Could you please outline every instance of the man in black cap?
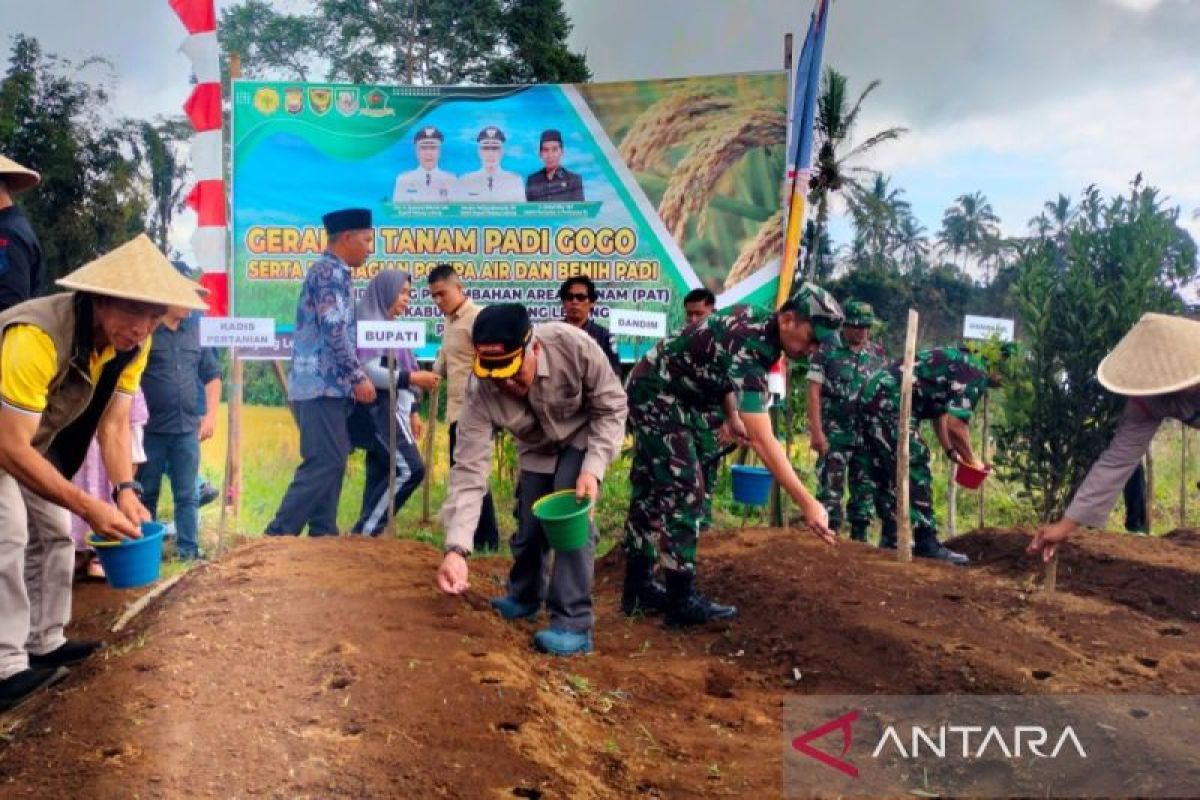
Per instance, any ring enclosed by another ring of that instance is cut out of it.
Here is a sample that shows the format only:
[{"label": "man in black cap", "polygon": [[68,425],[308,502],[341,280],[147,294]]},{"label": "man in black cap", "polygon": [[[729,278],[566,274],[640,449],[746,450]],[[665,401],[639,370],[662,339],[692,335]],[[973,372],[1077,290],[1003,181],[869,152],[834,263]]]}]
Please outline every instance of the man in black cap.
[{"label": "man in black cap", "polygon": [[42,248],[26,216],[13,202],[13,195],[37,186],[41,179],[38,173],[0,155],[0,312],[39,295],[46,275]]},{"label": "man in black cap", "polygon": [[438,167],[444,136],[435,126],[424,126],[418,130],[414,137],[415,150],[419,166],[415,169],[400,174],[396,179],[393,196],[394,203],[430,202],[448,202],[455,192],[456,177],[452,174]]},{"label": "man in black cap", "polygon": [[563,151],[563,144],[561,134],[558,130],[549,129],[542,132],[540,139],[539,154],[544,168],[532,174],[527,178],[525,186],[525,199],[529,202],[570,202],[585,201],[582,177],[561,166]]},{"label": "man in black cap", "polygon": [[594,505],[604,473],[621,449],[628,407],[624,391],[599,346],[582,331],[564,323],[551,322],[532,327],[525,306],[504,303],[481,310],[471,332],[476,356],[464,406],[458,421],[457,443],[448,496],[443,506],[446,553],[436,580],[444,593],[459,594],[468,588],[467,559],[491,469],[493,428],[508,430],[514,435],[520,460],[518,529],[511,541],[513,556],[507,595],[491,603],[506,620],[534,618],[545,601],[551,626],[536,633],[532,642],[538,650],[562,656],[591,652],[593,618],[591,592],[597,531],[591,522],[587,545],[577,551],[557,552],[546,583],[549,544],[532,510],[534,502],[553,491],[573,489],[577,498],[589,497]]},{"label": "man in black cap", "polygon": [[373,249],[374,233],[369,209],[347,209],[326,214],[322,219],[328,235],[327,250],[309,267],[297,305],[292,364],[288,393],[300,433],[301,462],[275,516],[266,529],[266,535],[299,535],[307,525],[310,536],[337,535],[336,515],[347,459],[351,450],[347,421],[352,402],[371,403],[375,398],[375,388],[358,361],[354,336],[354,305],[351,299],[351,270],[362,265]]},{"label": "man in black cap", "polygon": [[592,320],[592,311],[598,299],[598,292],[593,281],[585,275],[578,275],[567,279],[560,286],[559,297],[563,307],[563,319],[566,323],[581,329],[597,342],[606,356],[614,372],[620,377],[620,359],[613,344],[610,331]]},{"label": "man in black cap", "polygon": [[482,169],[463,175],[458,182],[458,198],[464,202],[523,202],[525,198],[524,185],[518,174],[501,169],[505,136],[502,130],[494,126],[487,126],[477,134],[477,143]]}]

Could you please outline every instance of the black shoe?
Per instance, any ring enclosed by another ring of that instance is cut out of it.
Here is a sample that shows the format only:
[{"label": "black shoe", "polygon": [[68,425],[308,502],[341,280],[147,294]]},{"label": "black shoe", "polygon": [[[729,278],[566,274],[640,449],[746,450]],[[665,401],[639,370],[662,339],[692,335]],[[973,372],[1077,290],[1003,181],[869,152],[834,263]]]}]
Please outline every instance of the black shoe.
[{"label": "black shoe", "polygon": [[32,668],[26,669],[0,681],[0,712],[11,710],[19,705],[39,690],[50,686],[66,677],[70,673],[64,666],[53,668]]},{"label": "black shoe", "polygon": [[202,507],[211,503],[217,499],[220,495],[220,491],[208,481],[203,481],[199,487],[198,492],[198,507]]},{"label": "black shoe", "polygon": [[736,607],[718,604],[706,598],[694,590],[694,576],[691,572],[670,570],[666,572],[666,583],[668,603],[664,623],[667,627],[683,627],[704,624],[711,621],[734,619],[738,613]]},{"label": "black shoe", "polygon": [[621,606],[623,613],[627,616],[632,616],[638,613],[649,614],[665,611],[668,606],[667,592],[663,585],[653,579],[653,563],[643,555],[639,554],[627,554]]},{"label": "black shoe", "polygon": [[880,540],[879,547],[883,549],[897,550],[897,526],[894,517],[884,519],[881,526]]},{"label": "black shoe", "polygon": [[939,543],[932,545],[915,547],[913,553],[915,557],[924,558],[941,561],[958,566],[967,566],[970,560],[968,556],[949,549]]},{"label": "black shoe", "polygon": [[90,656],[101,646],[101,642],[86,640],[68,640],[51,652],[41,655],[29,654],[29,663],[31,668],[46,668],[63,667],[78,664],[85,660]]},{"label": "black shoe", "polygon": [[868,535],[867,526],[863,525],[852,525],[850,536],[851,541],[866,542],[868,539]]}]

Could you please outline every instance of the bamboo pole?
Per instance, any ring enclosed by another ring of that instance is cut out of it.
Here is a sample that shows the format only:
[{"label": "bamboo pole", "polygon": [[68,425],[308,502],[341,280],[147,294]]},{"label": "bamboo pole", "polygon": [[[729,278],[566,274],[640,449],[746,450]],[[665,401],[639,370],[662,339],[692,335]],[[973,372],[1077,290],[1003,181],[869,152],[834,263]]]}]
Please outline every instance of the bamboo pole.
[{"label": "bamboo pole", "polygon": [[[981,458],[984,463],[988,463],[989,435],[989,394],[984,394],[982,401],[982,426],[981,449]],[[986,479],[979,487],[978,528],[985,528],[985,515]]]},{"label": "bamboo pole", "polygon": [[[238,522],[241,494],[241,432],[243,389],[243,364],[238,357],[237,348],[230,348],[230,375],[227,398],[228,428],[226,460],[218,528],[217,556],[221,555],[224,545],[226,524],[230,522],[236,527]],[[240,78],[240,54],[234,53],[230,55],[229,70],[231,81]]]},{"label": "bamboo pole", "polygon": [[908,312],[905,348],[901,386],[901,400],[898,423],[896,492],[897,501],[896,508],[898,539],[897,558],[902,562],[910,562],[912,558],[912,533],[909,509],[910,501],[909,467],[910,447],[910,431],[912,407],[913,368],[915,357],[918,317],[916,310],[910,308]]},{"label": "bamboo pole", "polygon": [[1188,426],[1181,421],[1180,425],[1181,433],[1181,459],[1179,481],[1179,494],[1178,527],[1182,528],[1186,527],[1187,515],[1187,478],[1189,462],[1188,455]]},{"label": "bamboo pole", "polygon": [[1152,447],[1146,451],[1145,460],[1146,482],[1145,511],[1146,509],[1146,534],[1151,536],[1153,528],[1154,470],[1152,451]]},{"label": "bamboo pole", "polygon": [[395,511],[397,456],[397,423],[396,364],[396,355],[394,350],[388,350],[389,383],[389,423],[388,427],[389,445],[388,507],[387,528],[388,535],[394,538],[396,534],[395,525]]},{"label": "bamboo pole", "polygon": [[1047,593],[1054,593],[1056,589],[1059,553],[1056,551],[1049,562],[1046,564],[1044,576],[1043,591]]},{"label": "bamboo pole", "polygon": [[437,425],[440,389],[435,389],[430,392],[429,417],[425,432],[424,452],[423,456],[425,463],[427,476],[422,486],[422,523],[430,523],[430,488],[432,483],[435,430]]}]

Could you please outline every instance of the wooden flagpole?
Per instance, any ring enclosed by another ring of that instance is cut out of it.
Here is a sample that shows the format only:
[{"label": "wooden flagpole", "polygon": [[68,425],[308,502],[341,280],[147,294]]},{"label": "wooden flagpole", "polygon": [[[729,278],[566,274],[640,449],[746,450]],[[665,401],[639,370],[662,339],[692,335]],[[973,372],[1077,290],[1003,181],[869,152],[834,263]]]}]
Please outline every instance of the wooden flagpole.
[{"label": "wooden flagpole", "polygon": [[[243,381],[243,365],[238,356],[237,348],[233,346],[230,350],[230,377],[227,388],[227,401],[228,423],[226,460],[218,528],[217,556],[223,551],[227,522],[237,528],[240,508],[242,463],[241,458]],[[229,63],[229,73],[232,81],[240,77],[240,55],[232,52]]]}]

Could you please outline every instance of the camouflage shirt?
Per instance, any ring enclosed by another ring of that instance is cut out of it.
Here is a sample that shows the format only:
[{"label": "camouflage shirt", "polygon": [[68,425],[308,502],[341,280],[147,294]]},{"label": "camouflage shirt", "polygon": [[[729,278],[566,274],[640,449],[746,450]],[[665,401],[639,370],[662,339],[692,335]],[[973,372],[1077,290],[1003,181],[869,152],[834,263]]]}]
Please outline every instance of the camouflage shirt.
[{"label": "camouflage shirt", "polygon": [[846,416],[850,408],[849,402],[857,395],[863,383],[874,373],[886,365],[886,356],[880,343],[869,341],[857,351],[846,345],[839,338],[821,348],[811,360],[807,380],[821,385],[822,416],[828,419],[831,415]]},{"label": "camouflage shirt", "polygon": [[[919,419],[934,419],[946,413],[964,421],[969,421],[975,407],[988,387],[988,374],[981,360],[958,348],[946,347],[921,350],[915,356],[912,407],[913,416]],[[886,407],[899,408],[902,361],[896,361],[886,369],[876,373],[864,385],[860,394],[860,407],[865,411],[878,413]]]},{"label": "camouflage shirt", "polygon": [[633,369],[629,381],[631,400],[635,394],[646,394],[648,399],[667,397],[695,409],[720,407],[723,397],[732,390],[740,394],[740,407],[747,412],[765,411],[768,369],[780,358],[782,352],[774,313],[757,307],[739,305],[722,310],[662,341]]}]

